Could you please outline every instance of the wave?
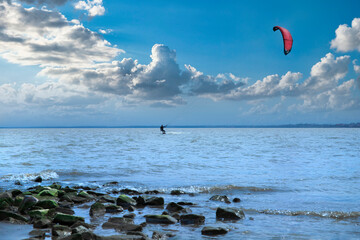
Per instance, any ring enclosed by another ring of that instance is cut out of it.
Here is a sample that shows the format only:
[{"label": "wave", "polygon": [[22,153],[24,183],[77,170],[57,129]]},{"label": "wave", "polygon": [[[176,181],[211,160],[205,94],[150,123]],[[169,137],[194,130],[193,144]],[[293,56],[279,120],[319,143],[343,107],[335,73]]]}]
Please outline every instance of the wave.
[{"label": "wave", "polygon": [[17,181],[15,180],[24,181],[32,181],[36,179],[39,175],[43,180],[49,180],[58,178],[59,176],[55,171],[49,170],[45,170],[38,173],[33,173],[15,174],[11,174],[2,176],[1,179],[7,181]]},{"label": "wave", "polygon": [[225,185],[221,186],[191,186],[172,188],[165,188],[159,189],[159,191],[167,193],[171,192],[173,190],[179,190],[183,191],[187,193],[202,193],[213,194],[218,193],[235,191],[250,192],[271,192],[280,191],[272,188],[263,187],[245,186]]},{"label": "wave", "polygon": [[300,211],[280,210],[275,210],[267,209],[263,210],[251,209],[243,209],[243,211],[254,212],[265,214],[274,215],[298,216],[308,216],[326,218],[338,219],[339,220],[343,219],[356,218],[360,217],[360,212],[354,211],[350,212],[332,211],[322,211],[318,212],[314,211]]}]

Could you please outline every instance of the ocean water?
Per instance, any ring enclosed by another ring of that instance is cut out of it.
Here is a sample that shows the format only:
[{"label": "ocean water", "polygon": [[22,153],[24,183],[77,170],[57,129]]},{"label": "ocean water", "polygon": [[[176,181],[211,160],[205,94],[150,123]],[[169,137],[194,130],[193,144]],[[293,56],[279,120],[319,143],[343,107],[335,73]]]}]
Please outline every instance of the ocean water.
[{"label": "ocean water", "polygon": [[[140,191],[151,190],[160,190],[166,201],[190,201],[197,205],[190,210],[206,216],[206,225],[215,226],[223,226],[230,229],[229,233],[221,237],[210,238],[201,235],[201,227],[175,225],[164,227],[155,225],[148,227],[146,231],[158,230],[176,233],[174,239],[360,239],[360,129],[330,128],[196,128],[168,128],[166,135],[161,135],[159,129],[147,128],[55,128],[35,129],[0,129],[0,188],[3,190],[15,188],[25,188],[36,185],[32,180],[39,175],[46,179],[42,184],[57,182],[71,186],[79,185],[97,187],[104,192],[128,188]],[[236,222],[222,222],[216,220],[215,211],[218,206],[243,208],[246,218]],[[208,200],[215,194],[226,195],[231,199],[238,197],[242,202],[227,204]],[[0,224],[0,235],[12,233],[8,238],[21,239],[17,234],[28,232],[11,230],[14,226]],[[155,213],[160,214],[163,209],[143,209],[135,221],[141,224],[144,220],[141,214]],[[76,214],[86,217],[87,222],[97,221],[88,218],[88,209],[76,208]],[[168,193],[176,188],[192,194],[173,196]],[[98,227],[95,232],[101,235],[110,235],[115,233]],[[14,186],[16,179],[21,182],[23,186]],[[107,184],[114,181],[118,184]]]}]

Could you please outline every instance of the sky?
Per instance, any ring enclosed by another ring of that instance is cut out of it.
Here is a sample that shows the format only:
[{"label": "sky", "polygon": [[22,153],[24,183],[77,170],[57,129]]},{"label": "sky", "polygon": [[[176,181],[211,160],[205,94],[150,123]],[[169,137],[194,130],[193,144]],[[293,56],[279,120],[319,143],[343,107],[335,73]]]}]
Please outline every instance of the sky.
[{"label": "sky", "polygon": [[[327,124],[360,122],[360,1],[277,1],[145,0],[0,0],[0,127],[106,126],[211,125],[273,125],[306,123]],[[274,25],[289,29],[294,41],[292,51],[284,56],[282,35],[279,31],[273,32]]]}]

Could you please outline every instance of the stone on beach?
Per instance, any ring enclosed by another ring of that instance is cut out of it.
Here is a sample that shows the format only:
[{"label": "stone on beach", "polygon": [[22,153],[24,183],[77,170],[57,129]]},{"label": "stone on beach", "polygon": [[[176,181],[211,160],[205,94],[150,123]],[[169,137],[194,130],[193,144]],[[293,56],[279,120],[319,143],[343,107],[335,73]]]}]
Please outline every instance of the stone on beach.
[{"label": "stone on beach", "polygon": [[146,221],[147,223],[158,224],[173,224],[177,223],[177,220],[175,218],[168,215],[145,215]]},{"label": "stone on beach", "polygon": [[174,202],[170,202],[167,206],[166,209],[171,213],[179,212],[185,209],[183,208],[185,207],[183,207],[178,204]]},{"label": "stone on beach", "polygon": [[226,234],[228,231],[227,229],[220,227],[211,227],[205,226],[201,231],[202,235],[204,235],[213,236]]},{"label": "stone on beach", "polygon": [[29,221],[28,220],[28,219],[21,215],[8,211],[0,210],[0,221],[2,221],[8,218],[11,218],[25,222]]},{"label": "stone on beach", "polygon": [[205,216],[200,215],[196,214],[187,214],[185,215],[181,215],[180,218],[180,223],[185,225],[189,224],[200,225],[205,223]]},{"label": "stone on beach", "polygon": [[89,213],[91,217],[102,216],[105,214],[106,210],[105,206],[103,204],[99,202],[95,202],[90,208]]},{"label": "stone on beach", "polygon": [[134,224],[133,220],[129,218],[113,217],[115,218],[109,218],[108,222],[104,223],[102,226],[102,228],[107,229],[114,229],[118,231],[142,231],[142,227],[143,226]]},{"label": "stone on beach", "polygon": [[54,218],[53,223],[58,223],[62,225],[65,225],[70,226],[77,222],[78,221],[84,221],[84,218],[82,217],[75,216],[66,214],[58,213],[57,213]]},{"label": "stone on beach", "polygon": [[150,206],[160,206],[164,205],[164,198],[160,197],[152,197],[145,199],[145,205]]},{"label": "stone on beach", "polygon": [[45,209],[48,209],[55,208],[59,206],[57,202],[53,200],[42,200],[38,202],[34,205]]},{"label": "stone on beach", "polygon": [[246,218],[244,213],[241,209],[233,208],[224,208],[218,207],[216,211],[216,217],[217,219],[232,220],[237,220]]},{"label": "stone on beach", "polygon": [[228,203],[230,203],[230,201],[228,197],[224,195],[215,195],[210,198],[210,200],[214,201],[218,201]]},{"label": "stone on beach", "polygon": [[137,204],[136,200],[135,200],[132,198],[126,195],[121,195],[117,198],[116,203],[117,205],[122,207],[124,208],[128,208],[130,206],[135,206]]}]

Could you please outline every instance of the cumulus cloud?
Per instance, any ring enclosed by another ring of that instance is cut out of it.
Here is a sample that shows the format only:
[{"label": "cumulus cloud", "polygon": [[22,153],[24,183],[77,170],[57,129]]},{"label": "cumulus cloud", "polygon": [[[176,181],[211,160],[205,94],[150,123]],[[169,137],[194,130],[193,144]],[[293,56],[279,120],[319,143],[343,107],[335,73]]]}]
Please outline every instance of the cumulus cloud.
[{"label": "cumulus cloud", "polygon": [[347,52],[356,50],[360,52],[360,18],[354,18],[350,27],[346,24],[341,25],[336,29],[335,34],[336,32],[336,37],[331,42],[331,48],[335,49],[338,51],[343,52]]},{"label": "cumulus cloud", "polygon": [[358,74],[360,74],[360,65],[355,64],[357,63],[357,60],[353,60],[352,64],[353,62],[354,71]]},{"label": "cumulus cloud", "polygon": [[96,62],[102,62],[111,60],[118,54],[125,51],[114,47],[97,33],[91,31],[78,23],[78,21],[68,21],[61,13],[44,9],[30,8],[26,9],[19,5],[5,2],[0,3],[0,37],[0,56],[10,62],[25,65],[56,66],[67,66],[71,65],[84,66],[90,66]]},{"label": "cumulus cloud", "polygon": [[96,16],[100,16],[104,15],[105,11],[105,7],[104,9],[102,0],[88,0],[84,1],[80,1],[78,2],[74,5],[75,9],[82,10],[84,10],[88,12],[88,16],[92,17]]},{"label": "cumulus cloud", "polygon": [[60,6],[65,4],[68,0],[17,0],[19,1],[27,4],[31,4],[42,5],[44,4],[52,6]]}]

